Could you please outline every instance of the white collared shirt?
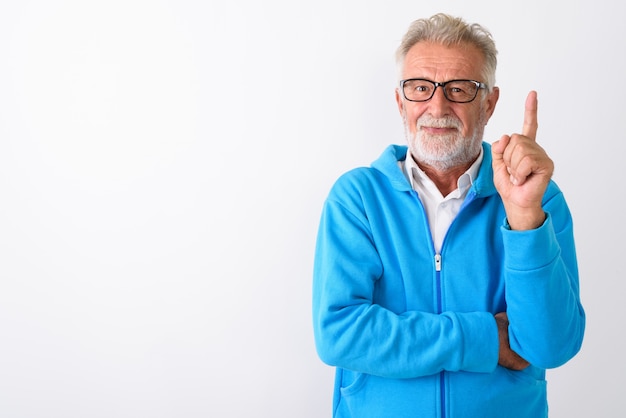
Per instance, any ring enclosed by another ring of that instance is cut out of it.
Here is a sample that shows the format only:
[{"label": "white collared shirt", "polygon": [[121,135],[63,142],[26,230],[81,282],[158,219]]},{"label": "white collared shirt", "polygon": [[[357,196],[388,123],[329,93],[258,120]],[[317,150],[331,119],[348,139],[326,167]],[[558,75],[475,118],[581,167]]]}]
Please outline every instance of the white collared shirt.
[{"label": "white collared shirt", "polygon": [[458,213],[467,194],[472,184],[478,173],[480,165],[483,159],[483,153],[482,146],[478,157],[465,173],[458,178],[457,183],[457,188],[448,195],[444,197],[435,184],[416,163],[408,151],[405,163],[405,173],[410,182],[412,187],[418,194],[425,208],[434,245],[437,253],[439,253],[445,236],[452,222]]}]

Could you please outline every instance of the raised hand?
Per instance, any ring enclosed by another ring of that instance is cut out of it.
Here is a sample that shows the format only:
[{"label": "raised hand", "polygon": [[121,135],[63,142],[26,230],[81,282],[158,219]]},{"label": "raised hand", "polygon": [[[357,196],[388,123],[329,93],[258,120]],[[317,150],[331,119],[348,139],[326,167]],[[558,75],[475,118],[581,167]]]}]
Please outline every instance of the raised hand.
[{"label": "raised hand", "polygon": [[513,230],[524,230],[538,228],[545,220],[545,215],[541,204],[543,196],[554,170],[554,164],[542,147],[537,144],[536,139],[537,127],[537,95],[536,91],[531,91],[526,98],[524,120],[521,134],[504,135],[497,141],[492,144],[492,154],[494,177],[494,183],[503,201],[509,225]]}]

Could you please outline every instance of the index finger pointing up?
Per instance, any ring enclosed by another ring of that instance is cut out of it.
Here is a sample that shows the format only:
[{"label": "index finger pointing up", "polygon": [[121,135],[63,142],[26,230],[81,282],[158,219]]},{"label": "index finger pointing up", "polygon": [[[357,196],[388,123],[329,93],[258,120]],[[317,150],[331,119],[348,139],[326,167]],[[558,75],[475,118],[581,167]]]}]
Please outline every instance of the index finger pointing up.
[{"label": "index finger pointing up", "polygon": [[538,126],[537,119],[537,110],[538,104],[537,95],[536,91],[531,91],[528,95],[525,103],[525,107],[524,122],[522,130],[522,135],[534,140],[536,139],[536,134]]}]

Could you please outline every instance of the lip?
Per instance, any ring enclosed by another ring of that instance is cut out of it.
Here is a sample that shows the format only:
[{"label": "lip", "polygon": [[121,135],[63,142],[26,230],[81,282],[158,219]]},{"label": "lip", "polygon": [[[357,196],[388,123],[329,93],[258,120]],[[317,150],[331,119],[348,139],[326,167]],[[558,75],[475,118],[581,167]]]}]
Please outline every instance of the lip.
[{"label": "lip", "polygon": [[448,134],[448,133],[457,131],[457,129],[453,127],[437,127],[425,126],[421,126],[420,129],[428,133],[433,134]]}]

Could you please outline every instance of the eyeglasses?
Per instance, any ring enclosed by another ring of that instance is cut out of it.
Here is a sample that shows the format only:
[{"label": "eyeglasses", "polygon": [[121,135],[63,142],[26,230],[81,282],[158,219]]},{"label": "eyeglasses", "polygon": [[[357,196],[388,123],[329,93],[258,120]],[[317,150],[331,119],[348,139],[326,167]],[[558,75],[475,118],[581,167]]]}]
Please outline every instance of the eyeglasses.
[{"label": "eyeglasses", "polygon": [[487,85],[478,81],[468,80],[451,80],[444,82],[434,82],[429,80],[428,79],[408,79],[400,81],[400,87],[406,100],[417,102],[422,102],[430,100],[433,96],[437,87],[441,87],[446,99],[452,102],[459,103],[467,103],[473,101],[476,97],[480,89],[486,89]]}]

